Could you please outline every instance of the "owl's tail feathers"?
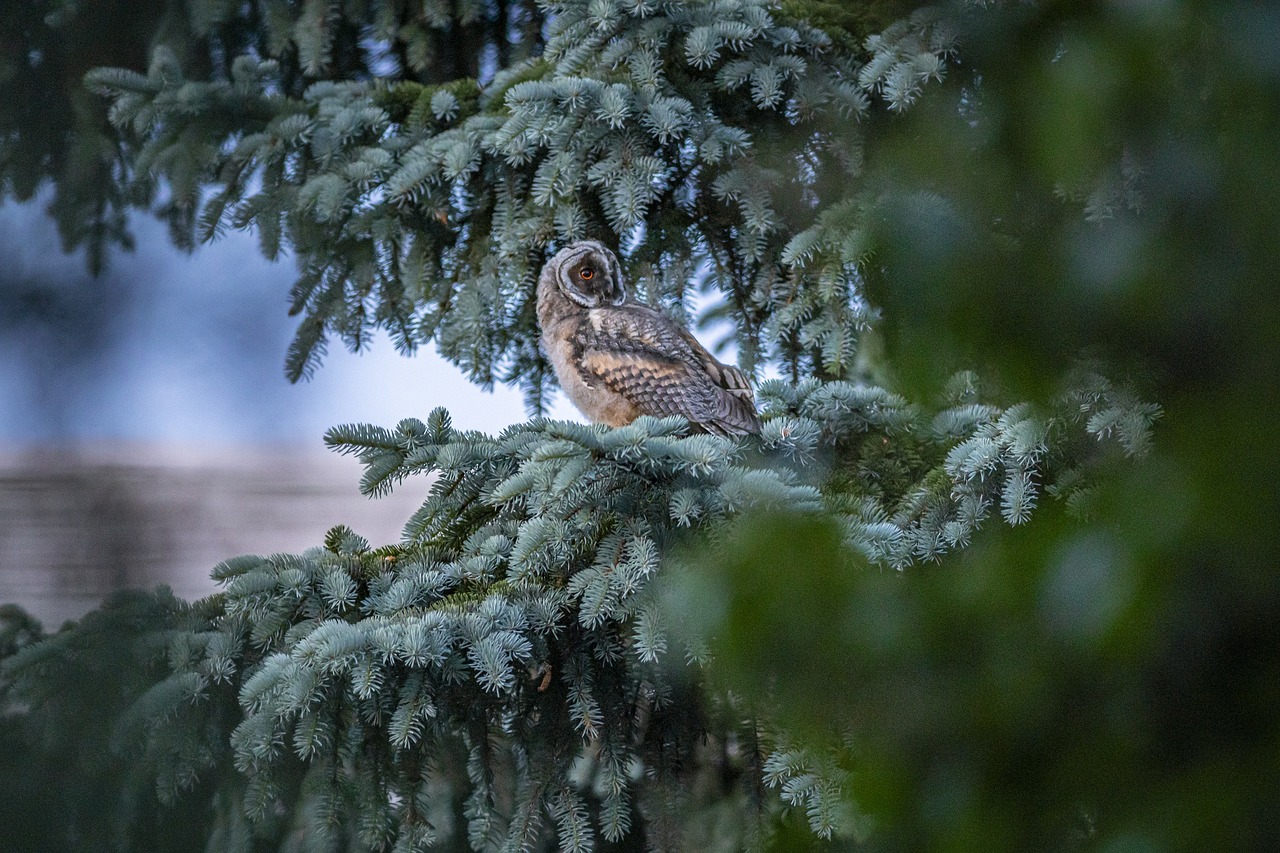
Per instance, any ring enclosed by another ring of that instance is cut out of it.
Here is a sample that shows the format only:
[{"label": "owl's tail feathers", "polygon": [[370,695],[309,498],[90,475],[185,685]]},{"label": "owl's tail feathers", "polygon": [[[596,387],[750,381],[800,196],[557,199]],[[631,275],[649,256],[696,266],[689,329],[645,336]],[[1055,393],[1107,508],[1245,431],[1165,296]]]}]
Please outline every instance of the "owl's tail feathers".
[{"label": "owl's tail feathers", "polygon": [[717,395],[714,417],[698,423],[707,433],[724,436],[738,436],[756,434],[761,432],[761,423],[755,408],[750,389],[746,387],[745,394],[739,394],[730,389],[725,389]]},{"label": "owl's tail feathers", "polygon": [[709,421],[693,422],[693,426],[698,430],[714,435],[725,437],[735,437],[759,434],[761,430],[761,425],[756,414],[752,412],[746,416],[727,417]]},{"label": "owl's tail feathers", "polygon": [[717,383],[724,393],[718,395],[715,420],[702,425],[709,433],[728,436],[758,434],[761,430],[761,424],[755,408],[754,396],[747,376],[737,367],[717,363],[719,376]]}]

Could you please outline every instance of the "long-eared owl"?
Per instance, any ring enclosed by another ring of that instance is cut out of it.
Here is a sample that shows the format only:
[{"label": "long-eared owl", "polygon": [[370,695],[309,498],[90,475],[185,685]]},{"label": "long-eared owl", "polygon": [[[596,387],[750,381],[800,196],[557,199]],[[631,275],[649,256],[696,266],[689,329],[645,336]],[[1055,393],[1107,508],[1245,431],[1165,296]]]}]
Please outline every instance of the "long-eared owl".
[{"label": "long-eared owl", "polygon": [[572,402],[592,421],[619,427],[642,415],[683,416],[705,432],[722,435],[758,434],[760,426],[750,385],[740,369],[720,363],[690,333],[660,311],[629,299],[618,258],[600,242],[582,241],[567,246],[550,259],[541,272],[537,294],[537,310],[542,344],[560,383]]}]

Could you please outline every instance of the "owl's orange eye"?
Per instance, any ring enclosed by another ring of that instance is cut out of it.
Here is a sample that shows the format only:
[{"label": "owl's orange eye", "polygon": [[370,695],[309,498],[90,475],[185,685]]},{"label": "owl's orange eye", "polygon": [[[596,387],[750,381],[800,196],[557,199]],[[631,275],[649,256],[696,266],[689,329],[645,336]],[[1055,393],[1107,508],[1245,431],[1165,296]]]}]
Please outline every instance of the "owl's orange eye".
[{"label": "owl's orange eye", "polygon": [[584,280],[591,280],[595,275],[594,271],[589,268],[583,270],[579,273],[580,277]]}]

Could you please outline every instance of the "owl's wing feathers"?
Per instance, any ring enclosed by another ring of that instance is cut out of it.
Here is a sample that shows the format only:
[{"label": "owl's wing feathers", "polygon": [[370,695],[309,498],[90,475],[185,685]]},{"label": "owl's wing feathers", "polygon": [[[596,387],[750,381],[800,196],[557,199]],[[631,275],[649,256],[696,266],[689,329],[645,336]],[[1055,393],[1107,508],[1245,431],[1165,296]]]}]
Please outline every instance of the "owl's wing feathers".
[{"label": "owl's wing feathers", "polygon": [[739,369],[719,363],[686,331],[663,314],[645,306],[630,305],[621,310],[596,315],[585,324],[580,365],[586,374],[632,402],[642,413],[657,416],[682,415],[712,434],[735,435],[759,433],[760,426],[748,380]]},{"label": "owl's wing feathers", "polygon": [[715,384],[750,405],[753,416],[755,412],[753,392],[746,376],[739,368],[721,363],[704,348],[688,330],[676,327],[685,340],[703,368],[712,379]]}]

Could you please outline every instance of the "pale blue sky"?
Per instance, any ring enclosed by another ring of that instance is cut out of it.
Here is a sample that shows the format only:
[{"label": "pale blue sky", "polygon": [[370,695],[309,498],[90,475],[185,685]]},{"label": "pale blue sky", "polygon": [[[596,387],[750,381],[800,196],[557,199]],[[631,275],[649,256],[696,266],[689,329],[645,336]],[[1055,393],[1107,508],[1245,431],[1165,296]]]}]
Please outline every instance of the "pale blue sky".
[{"label": "pale blue sky", "polygon": [[[0,272],[13,280],[40,276],[84,300],[84,287],[98,289],[102,302],[91,307],[103,315],[88,321],[110,328],[110,343],[88,357],[66,363],[49,355],[66,349],[54,335],[32,340],[0,323],[0,446],[77,442],[155,442],[178,445],[289,445],[319,450],[324,429],[337,423],[366,422],[390,426],[405,416],[425,417],[435,405],[449,408],[458,427],[495,432],[526,417],[519,392],[503,387],[485,393],[431,350],[407,358],[398,354],[385,338],[358,355],[334,344],[313,379],[292,385],[284,378],[282,363],[297,320],[286,315],[286,297],[295,273],[291,259],[272,264],[260,256],[253,235],[235,231],[187,256],[171,246],[164,225],[146,216],[132,217],[138,248],[134,253],[114,252],[106,276],[87,282],[82,254],[62,255],[54,223],[43,213],[43,204],[0,204]],[[570,403],[557,397],[549,416],[582,420]]]}]

